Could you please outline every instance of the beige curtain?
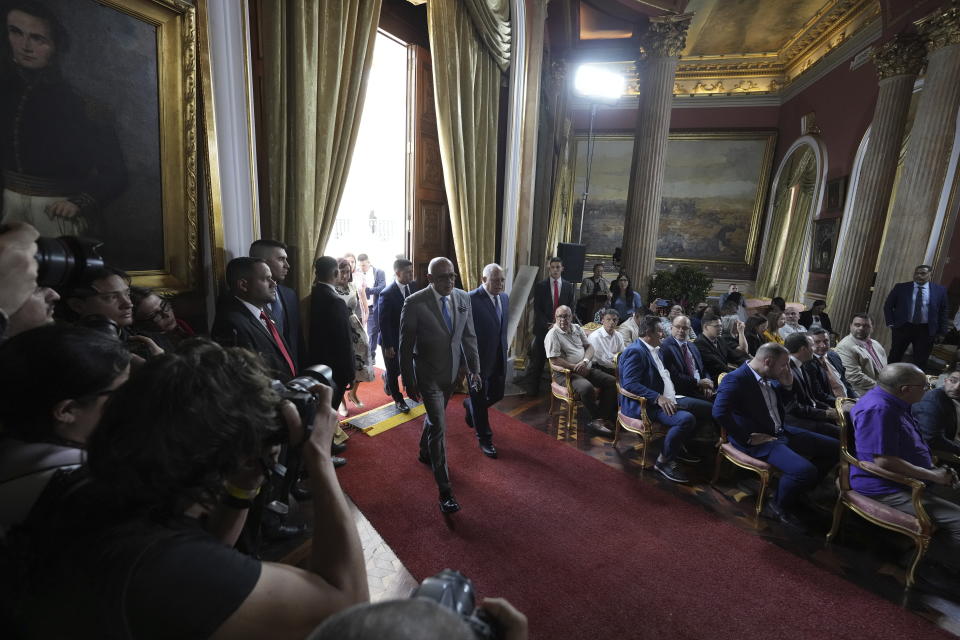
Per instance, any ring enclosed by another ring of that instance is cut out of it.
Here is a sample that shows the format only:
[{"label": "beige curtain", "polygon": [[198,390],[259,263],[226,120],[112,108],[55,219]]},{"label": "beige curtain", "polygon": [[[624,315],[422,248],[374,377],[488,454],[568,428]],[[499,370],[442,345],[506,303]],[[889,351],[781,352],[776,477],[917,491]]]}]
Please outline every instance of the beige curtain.
[{"label": "beige curtain", "polygon": [[762,260],[758,270],[757,295],[771,297],[779,295],[788,301],[800,301],[804,292],[800,291],[800,283],[802,272],[807,269],[806,259],[810,242],[808,230],[813,211],[813,198],[817,182],[817,164],[815,155],[810,147],[804,146],[792,154],[782,172],[774,199],[773,213],[770,222],[771,226]]},{"label": "beige curtain", "polygon": [[[507,0],[431,0],[428,4],[428,24],[433,64],[435,102],[442,164],[458,265],[464,286],[469,289],[477,286],[483,266],[494,260],[496,231],[497,142],[501,66],[509,61],[509,24],[504,25],[509,17]],[[505,40],[507,46],[492,52],[488,43]],[[474,22],[474,15],[480,16],[480,24]]]},{"label": "beige curtain", "polygon": [[554,187],[551,199],[551,209],[545,247],[545,260],[556,255],[557,244],[564,241],[569,224],[569,218],[571,214],[572,202],[571,203],[574,158],[570,135],[572,127],[571,119],[565,119],[561,125],[559,136],[562,150],[556,168]]},{"label": "beige curtain", "polygon": [[264,111],[266,130],[269,190],[269,215],[273,234],[299,251],[292,282],[303,298],[309,294],[313,278],[312,263],[322,252],[335,221],[358,131],[380,13],[381,0],[346,2],[339,0],[277,0],[261,3],[264,61]]}]

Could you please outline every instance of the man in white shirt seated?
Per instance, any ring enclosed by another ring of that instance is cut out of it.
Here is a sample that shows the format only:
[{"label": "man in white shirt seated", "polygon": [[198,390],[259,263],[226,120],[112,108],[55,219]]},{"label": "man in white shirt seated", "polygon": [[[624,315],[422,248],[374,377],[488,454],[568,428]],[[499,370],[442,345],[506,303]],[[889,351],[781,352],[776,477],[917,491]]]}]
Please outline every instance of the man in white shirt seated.
[{"label": "man in white shirt seated", "polygon": [[[554,325],[548,332],[544,340],[545,353],[553,365],[571,370],[571,384],[575,393],[582,402],[589,421],[589,427],[595,434],[608,437],[613,435],[611,428],[616,415],[616,378],[591,366],[594,348],[589,342],[585,333],[581,327],[573,323],[573,314],[570,307],[563,305],[556,308]],[[560,384],[566,384],[563,375],[555,374],[553,379]],[[600,391],[598,400],[595,387],[599,387]]]},{"label": "man in white shirt seated", "polygon": [[783,313],[784,325],[778,329],[779,336],[784,339],[791,334],[801,332],[806,332],[808,329],[799,323],[799,311],[795,306],[789,305]]},{"label": "man in white shirt seated", "polygon": [[593,346],[594,351],[592,361],[594,367],[611,375],[615,375],[614,357],[624,349],[624,342],[623,337],[616,329],[619,318],[619,312],[615,309],[609,308],[604,311],[601,327],[593,331],[588,338],[589,344]]}]

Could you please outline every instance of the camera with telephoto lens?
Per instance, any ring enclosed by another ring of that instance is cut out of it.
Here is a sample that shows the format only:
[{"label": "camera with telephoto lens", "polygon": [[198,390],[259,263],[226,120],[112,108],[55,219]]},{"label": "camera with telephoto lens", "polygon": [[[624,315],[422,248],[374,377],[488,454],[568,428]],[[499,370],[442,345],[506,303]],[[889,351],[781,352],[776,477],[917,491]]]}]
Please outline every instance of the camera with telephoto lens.
[{"label": "camera with telephoto lens", "polygon": [[62,236],[57,238],[41,237],[36,240],[37,247],[36,258],[38,265],[37,284],[41,286],[56,288],[68,288],[87,279],[85,274],[104,267],[104,259],[98,254],[102,243],[98,240],[73,236]]},{"label": "camera with telephoto lens", "polygon": [[[290,401],[297,409],[304,431],[304,437],[300,445],[308,439],[312,430],[319,399],[317,392],[319,384],[330,387],[333,394],[337,391],[331,368],[327,365],[317,364],[306,368],[296,377],[285,383],[275,379],[271,381],[271,388],[278,393],[282,399]],[[285,444],[289,442],[289,427],[281,416],[279,420],[279,428],[271,433],[266,440],[265,445]]]},{"label": "camera with telephoto lens", "polygon": [[421,598],[434,601],[458,615],[472,630],[476,638],[483,640],[496,640],[504,637],[503,629],[497,621],[484,610],[476,608],[473,583],[460,572],[450,569],[445,569],[434,576],[424,579],[420,586],[411,594],[411,598]]}]

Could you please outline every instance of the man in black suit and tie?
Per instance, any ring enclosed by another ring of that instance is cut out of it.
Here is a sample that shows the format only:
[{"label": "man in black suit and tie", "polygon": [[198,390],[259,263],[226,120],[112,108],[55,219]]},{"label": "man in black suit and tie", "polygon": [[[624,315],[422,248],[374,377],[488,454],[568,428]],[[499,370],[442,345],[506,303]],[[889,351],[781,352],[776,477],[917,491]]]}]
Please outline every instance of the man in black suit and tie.
[{"label": "man in black suit and tie", "polygon": [[376,310],[378,299],[386,285],[385,272],[372,265],[367,254],[363,253],[357,256],[358,268],[354,276],[362,282],[368,308],[367,324],[368,340],[371,363],[375,362],[376,348],[379,343],[379,322]]},{"label": "man in black suit and tie", "polygon": [[812,391],[814,398],[830,407],[834,407],[837,397],[857,398],[857,394],[846,379],[844,367],[839,355],[830,349],[830,338],[827,328],[818,328],[808,332],[811,338],[813,353],[813,358],[802,366]]},{"label": "man in black suit and tie", "polygon": [[346,389],[354,382],[356,373],[349,320],[349,311],[344,301],[336,292],[335,283],[339,274],[337,259],[329,256],[321,256],[315,263],[317,282],[311,295],[311,323],[310,362],[330,366],[337,388],[332,399],[334,408],[339,407]]},{"label": "man in black suit and tie", "polygon": [[270,269],[272,277],[277,284],[275,300],[267,304],[267,310],[287,344],[294,363],[299,368],[305,364],[301,359],[306,357],[305,341],[300,322],[299,300],[294,290],[282,284],[288,274],[290,266],[288,260],[286,244],[278,241],[266,239],[259,239],[250,245],[249,256],[263,259]]},{"label": "man in black suit and tie", "polygon": [[538,395],[542,373],[546,358],[544,346],[544,339],[554,320],[556,309],[561,306],[575,307],[575,287],[572,283],[562,279],[563,264],[559,257],[551,257],[548,262],[549,277],[535,285],[533,289],[534,303],[534,339],[527,360],[527,371],[525,377],[525,384],[527,395],[534,396]]},{"label": "man in black suit and tie", "polygon": [[732,349],[721,336],[721,319],[708,312],[702,318],[700,336],[694,341],[703,361],[703,367],[707,375],[716,383],[720,374],[734,370],[750,358],[738,350]]},{"label": "man in black suit and tie", "polygon": [[255,352],[261,356],[273,375],[285,382],[296,374],[296,367],[289,348],[266,309],[266,305],[276,299],[276,286],[269,267],[262,258],[240,257],[229,261],[226,270],[226,280],[231,294],[223,298],[217,310],[211,333],[212,338],[224,346],[239,346]]},{"label": "man in black suit and tie", "polygon": [[505,380],[505,366],[507,354],[507,319],[509,307],[509,296],[503,292],[506,278],[503,270],[498,264],[489,264],[483,269],[481,286],[471,292],[471,303],[478,348],[482,386],[470,389],[470,396],[464,403],[467,424],[476,430],[480,448],[483,454],[491,458],[497,458],[497,452],[492,442],[492,431],[489,423],[488,408],[503,399]]},{"label": "man in black suit and tie", "polygon": [[785,409],[791,424],[824,435],[839,438],[838,415],[835,408],[816,399],[812,386],[803,366],[814,358],[810,339],[804,331],[788,335],[784,345],[790,355],[788,363],[794,379],[792,387],[786,395]]},{"label": "man in black suit and tie", "polygon": [[960,457],[960,442],[957,438],[958,428],[960,420],[960,370],[955,369],[949,373],[942,388],[927,391],[921,402],[912,405],[911,410],[924,440],[933,453],[944,452]]},{"label": "man in black suit and tie", "polygon": [[[691,326],[689,318],[683,314],[674,318],[671,325],[671,336],[664,339],[660,346],[660,354],[663,365],[670,373],[676,392],[681,395],[710,402],[714,394],[715,385],[705,370],[704,363],[698,348],[687,340]],[[710,412],[709,407],[705,412],[708,417]]]},{"label": "man in black suit and tie", "polygon": [[941,341],[947,330],[947,301],[946,290],[943,286],[931,282],[932,267],[928,265],[920,265],[915,268],[913,281],[896,284],[889,293],[884,305],[885,320],[892,333],[892,342],[888,362],[893,363],[902,361],[904,353],[908,345],[912,345],[913,353],[913,363],[924,369],[935,342]]},{"label": "man in black suit and tie", "polygon": [[399,411],[406,413],[410,411],[400,390],[399,379],[401,373],[398,353],[399,343],[401,313],[405,299],[419,289],[413,278],[414,274],[413,263],[409,260],[401,258],[396,260],[393,265],[395,280],[383,289],[378,299],[376,310],[380,335],[380,344],[384,359],[386,370],[382,377],[385,393],[392,397]]}]

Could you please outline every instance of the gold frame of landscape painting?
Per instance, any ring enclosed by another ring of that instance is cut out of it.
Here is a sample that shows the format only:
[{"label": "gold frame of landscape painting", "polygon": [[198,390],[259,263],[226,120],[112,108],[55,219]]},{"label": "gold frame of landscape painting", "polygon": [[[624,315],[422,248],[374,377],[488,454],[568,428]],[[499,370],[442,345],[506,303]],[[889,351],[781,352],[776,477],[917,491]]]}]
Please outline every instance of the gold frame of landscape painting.
[{"label": "gold frame of landscape painting", "polygon": [[[675,132],[670,134],[667,151],[657,255],[657,262],[729,265],[752,268],[756,259],[762,214],[768,189],[776,140],[776,132],[750,131],[746,132]],[[609,261],[615,248],[621,246],[633,150],[633,137],[624,135],[597,135],[595,141],[590,190],[583,228],[583,241],[587,246],[587,271],[596,260]],[[586,134],[575,138],[574,177],[571,193],[572,208],[566,236],[570,241],[579,225],[585,168]]]},{"label": "gold frame of landscape painting", "polygon": [[93,177],[102,176],[101,167],[119,176],[103,198],[94,198],[95,206],[90,210],[88,226],[82,233],[104,242],[101,251],[106,263],[129,272],[135,285],[151,287],[168,294],[199,288],[201,275],[198,210],[198,16],[196,0],[38,0],[58,24],[53,28],[67,44],[52,61],[65,93],[76,98],[98,142],[84,146]]}]

